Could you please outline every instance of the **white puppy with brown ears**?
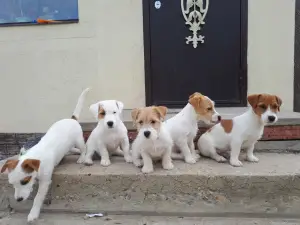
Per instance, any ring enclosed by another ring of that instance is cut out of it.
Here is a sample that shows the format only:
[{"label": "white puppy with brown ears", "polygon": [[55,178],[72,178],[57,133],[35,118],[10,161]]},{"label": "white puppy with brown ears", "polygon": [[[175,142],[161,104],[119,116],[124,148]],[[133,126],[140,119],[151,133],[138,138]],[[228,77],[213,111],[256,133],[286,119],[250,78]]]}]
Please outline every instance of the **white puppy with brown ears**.
[{"label": "white puppy with brown ears", "polygon": [[[197,135],[198,127],[198,121],[200,120],[208,124],[214,124],[221,120],[221,116],[217,113],[214,106],[214,102],[208,97],[197,92],[192,95],[189,98],[188,104],[177,114],[173,117],[169,119],[165,122],[166,129],[170,132],[174,145],[172,156],[173,159],[184,159],[186,163],[194,164],[201,157],[195,152],[194,139]],[[179,155],[175,152],[178,150],[181,152]]]},{"label": "white puppy with brown ears", "polygon": [[20,202],[27,199],[32,191],[34,183],[38,180],[39,182],[39,186],[38,191],[34,199],[33,205],[28,216],[28,222],[32,222],[39,217],[40,211],[46,195],[51,184],[52,174],[54,169],[68,152],[75,147],[84,152],[85,146],[82,129],[78,121],[77,120],[82,109],[85,96],[89,89],[84,90],[79,98],[77,105],[73,114],[72,119],[64,119],[54,123],[40,141],[40,142],[30,149],[23,155],[22,155],[17,159],[13,159],[7,160],[1,170],[2,173],[8,170],[8,182],[13,185],[15,192],[14,196],[17,201]]},{"label": "white puppy with brown ears", "polygon": [[217,153],[217,149],[220,151],[227,151],[231,150],[230,159],[230,165],[239,167],[243,165],[239,158],[241,149],[245,149],[247,152],[247,160],[253,162],[258,162],[259,160],[253,153],[255,144],[262,136],[265,125],[274,123],[278,120],[277,113],[279,112],[282,101],[280,98],[274,95],[264,94],[256,94],[248,96],[248,101],[251,106],[251,108],[243,114],[233,118],[232,120],[222,120],[221,122],[210,129],[199,138],[198,143],[198,147],[202,155],[212,158],[219,162],[223,162],[227,160]]},{"label": "white puppy with brown ears", "polygon": [[171,157],[172,147],[172,140],[170,135],[164,124],[162,122],[167,112],[167,108],[163,106],[153,106],[147,107],[132,110],[132,118],[136,127],[137,125],[138,134],[132,145],[132,149],[133,163],[138,167],[143,165],[142,172],[147,173],[153,172],[153,160],[161,159],[163,168],[167,170],[173,169],[173,165]]},{"label": "white puppy with brown ears", "polygon": [[[92,165],[93,163],[92,158],[95,151],[101,156],[101,162],[100,162],[102,166],[109,166],[111,163],[110,156],[116,154],[114,155],[124,156],[126,162],[132,162],[131,156],[129,150],[129,142],[128,133],[127,129],[121,119],[121,114],[124,106],[122,102],[114,100],[104,100],[106,101],[101,101],[90,106],[90,110],[98,120],[97,126],[92,132],[89,137],[87,141],[87,149],[86,153],[82,153],[80,159],[79,157],[78,163],[84,163],[87,165]],[[121,148],[123,151],[120,150],[120,146]]]}]

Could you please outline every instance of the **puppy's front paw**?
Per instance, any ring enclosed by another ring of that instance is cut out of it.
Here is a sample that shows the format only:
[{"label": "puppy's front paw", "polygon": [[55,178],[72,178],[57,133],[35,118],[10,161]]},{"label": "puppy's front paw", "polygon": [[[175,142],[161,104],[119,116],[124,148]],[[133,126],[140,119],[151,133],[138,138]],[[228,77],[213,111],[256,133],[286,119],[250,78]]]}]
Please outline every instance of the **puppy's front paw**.
[{"label": "puppy's front paw", "polygon": [[198,162],[201,157],[199,154],[193,154],[193,156],[197,163],[197,160]]},{"label": "puppy's front paw", "polygon": [[93,165],[93,163],[92,159],[84,159],[83,162],[85,165],[89,166]]},{"label": "puppy's front paw", "polygon": [[252,155],[251,156],[247,156],[247,160],[251,162],[259,162],[259,160],[256,156]]},{"label": "puppy's front paw", "polygon": [[191,164],[195,164],[196,163],[196,159],[194,157],[190,156],[191,157],[186,157],[185,160],[186,163]]},{"label": "puppy's front paw", "polygon": [[29,224],[31,224],[35,222],[38,218],[39,217],[39,213],[34,212],[30,212],[30,214],[28,216],[27,220]]},{"label": "puppy's front paw", "polygon": [[133,161],[134,165],[137,167],[142,167],[143,165],[143,161],[141,159],[137,159]]},{"label": "puppy's front paw", "polygon": [[111,163],[109,159],[105,160],[106,159],[101,159],[100,165],[101,164],[103,166],[107,166],[111,165]]},{"label": "puppy's front paw", "polygon": [[125,161],[128,163],[132,163],[132,157],[129,155],[125,156],[124,157]]},{"label": "puppy's front paw", "polygon": [[172,162],[168,162],[170,163],[163,164],[163,168],[166,170],[171,170],[175,167],[174,166]]},{"label": "puppy's front paw", "polygon": [[242,167],[243,165],[241,161],[237,159],[238,160],[230,160],[230,164],[235,167]]},{"label": "puppy's front paw", "polygon": [[83,164],[85,160],[83,159],[85,158],[80,156],[78,160],[77,161],[78,164]]},{"label": "puppy's front paw", "polygon": [[150,173],[154,171],[153,168],[154,167],[151,167],[143,166],[142,171],[144,173]]}]

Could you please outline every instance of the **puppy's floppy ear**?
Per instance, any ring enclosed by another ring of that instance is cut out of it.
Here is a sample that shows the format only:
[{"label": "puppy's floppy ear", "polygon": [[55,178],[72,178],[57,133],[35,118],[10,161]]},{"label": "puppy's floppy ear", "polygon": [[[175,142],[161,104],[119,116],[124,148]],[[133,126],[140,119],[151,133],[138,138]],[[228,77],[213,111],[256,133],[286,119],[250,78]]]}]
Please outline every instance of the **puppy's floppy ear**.
[{"label": "puppy's floppy ear", "polygon": [[193,94],[189,96],[189,99],[191,99],[198,95],[202,95],[198,92],[197,92],[193,93]]},{"label": "puppy's floppy ear", "polygon": [[201,100],[202,102],[203,95],[197,92],[196,92],[190,96],[189,99],[189,103],[195,108],[197,108],[200,104]]},{"label": "puppy's floppy ear", "polygon": [[138,108],[134,108],[131,113],[132,119],[134,122],[136,121],[140,112],[140,109]]},{"label": "puppy's floppy ear", "polygon": [[282,102],[281,98],[275,95],[276,100],[278,104],[278,111],[280,111],[280,108],[282,104]]},{"label": "puppy's floppy ear", "polygon": [[158,116],[162,119],[164,119],[167,113],[168,109],[167,107],[163,106],[158,106],[156,107],[155,105],[154,110],[160,115]]},{"label": "puppy's floppy ear", "polygon": [[99,106],[101,102],[97,102],[97,103],[90,105],[89,109],[90,111],[96,119],[97,121],[98,119],[98,112]]},{"label": "puppy's floppy ear", "polygon": [[32,159],[27,159],[25,160],[24,160],[21,166],[24,172],[28,173],[32,173],[34,171],[38,172],[40,165],[40,160]]},{"label": "puppy's floppy ear", "polygon": [[93,115],[97,120],[98,116],[98,103],[96,103],[91,105],[90,105],[89,109]]},{"label": "puppy's floppy ear", "polygon": [[121,113],[124,107],[124,104],[120,101],[116,101],[116,104],[118,108],[120,113]]},{"label": "puppy's floppy ear", "polygon": [[6,170],[7,168],[10,173],[13,169],[15,169],[19,161],[20,160],[9,159],[11,160],[7,160],[1,169],[1,173],[4,173]]},{"label": "puppy's floppy ear", "polygon": [[251,94],[253,95],[249,95],[247,98],[248,101],[252,108],[256,108],[260,97],[262,95],[260,94]]}]

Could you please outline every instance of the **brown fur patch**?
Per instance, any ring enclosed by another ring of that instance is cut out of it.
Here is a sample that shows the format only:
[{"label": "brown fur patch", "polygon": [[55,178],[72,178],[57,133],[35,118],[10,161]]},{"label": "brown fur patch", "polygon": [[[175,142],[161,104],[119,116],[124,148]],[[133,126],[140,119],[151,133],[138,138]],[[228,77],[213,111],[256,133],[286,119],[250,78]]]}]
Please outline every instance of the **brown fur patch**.
[{"label": "brown fur patch", "polygon": [[40,160],[32,159],[27,159],[25,160],[24,160],[21,166],[24,172],[29,173],[33,173],[31,172],[35,171],[37,172],[39,168],[40,164]]},{"label": "brown fur patch", "polygon": [[103,106],[99,106],[98,111],[98,119],[103,119],[104,118],[106,113],[105,114],[105,110],[101,107]]},{"label": "brown fur patch", "polygon": [[220,123],[226,133],[231,133],[233,126],[233,120],[231,119],[227,120],[221,120],[221,121]]},{"label": "brown fur patch", "polygon": [[211,120],[215,110],[214,109],[214,105],[212,101],[210,99],[203,95],[197,92],[196,92],[189,97],[189,102],[194,108],[197,114],[199,114],[208,120],[212,121]]},{"label": "brown fur patch", "polygon": [[161,123],[165,116],[167,112],[167,107],[161,106],[149,106],[151,107],[147,107],[136,109],[134,109],[131,114],[134,122],[137,127],[137,130],[141,130],[139,129],[144,125],[148,125],[152,126],[155,130],[159,130],[161,125]]},{"label": "brown fur patch", "polygon": [[71,119],[78,120],[73,114],[71,118]]},{"label": "brown fur patch", "polygon": [[270,109],[271,111],[276,113],[280,111],[280,106],[282,105],[282,101],[279,97],[275,95],[265,94],[252,94],[254,95],[249,95],[248,98],[247,97],[249,103],[253,109],[255,113],[259,116],[261,116],[270,106]]},{"label": "brown fur patch", "polygon": [[19,161],[20,160],[15,160],[11,159],[13,160],[7,160],[6,162],[1,169],[1,173],[5,172],[6,170],[7,168],[10,173],[13,169],[15,169]]}]

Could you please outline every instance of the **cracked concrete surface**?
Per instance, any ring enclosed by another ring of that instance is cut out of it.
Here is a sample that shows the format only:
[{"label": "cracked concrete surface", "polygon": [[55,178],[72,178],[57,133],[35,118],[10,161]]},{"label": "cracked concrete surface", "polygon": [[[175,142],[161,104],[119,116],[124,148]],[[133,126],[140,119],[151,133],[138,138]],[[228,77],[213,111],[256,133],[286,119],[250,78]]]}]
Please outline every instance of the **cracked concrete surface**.
[{"label": "cracked concrete surface", "polygon": [[[226,213],[255,214],[270,214],[294,216],[300,214],[300,170],[299,155],[291,154],[270,154],[264,153],[257,156],[261,159],[258,164],[245,162],[242,168],[231,167],[228,163],[220,164],[208,159],[201,159],[196,165],[189,165],[179,161],[175,161],[175,169],[171,171],[164,171],[159,164],[155,165],[155,172],[148,175],[142,174],[139,169],[130,164],[125,163],[121,157],[112,159],[113,164],[107,168],[101,167],[99,161],[95,161],[94,165],[90,167],[79,165],[75,163],[78,156],[67,157],[55,171],[51,190],[52,204],[44,207],[44,211],[96,212],[100,211],[117,214],[122,213],[152,215],[164,214],[173,215],[190,215],[194,216],[211,215],[218,215]],[[11,187],[7,184],[6,175],[1,175],[0,182],[3,193],[3,200],[9,198],[9,206],[17,210],[28,210],[31,206],[31,200],[23,204],[18,204],[13,200]]]}]

